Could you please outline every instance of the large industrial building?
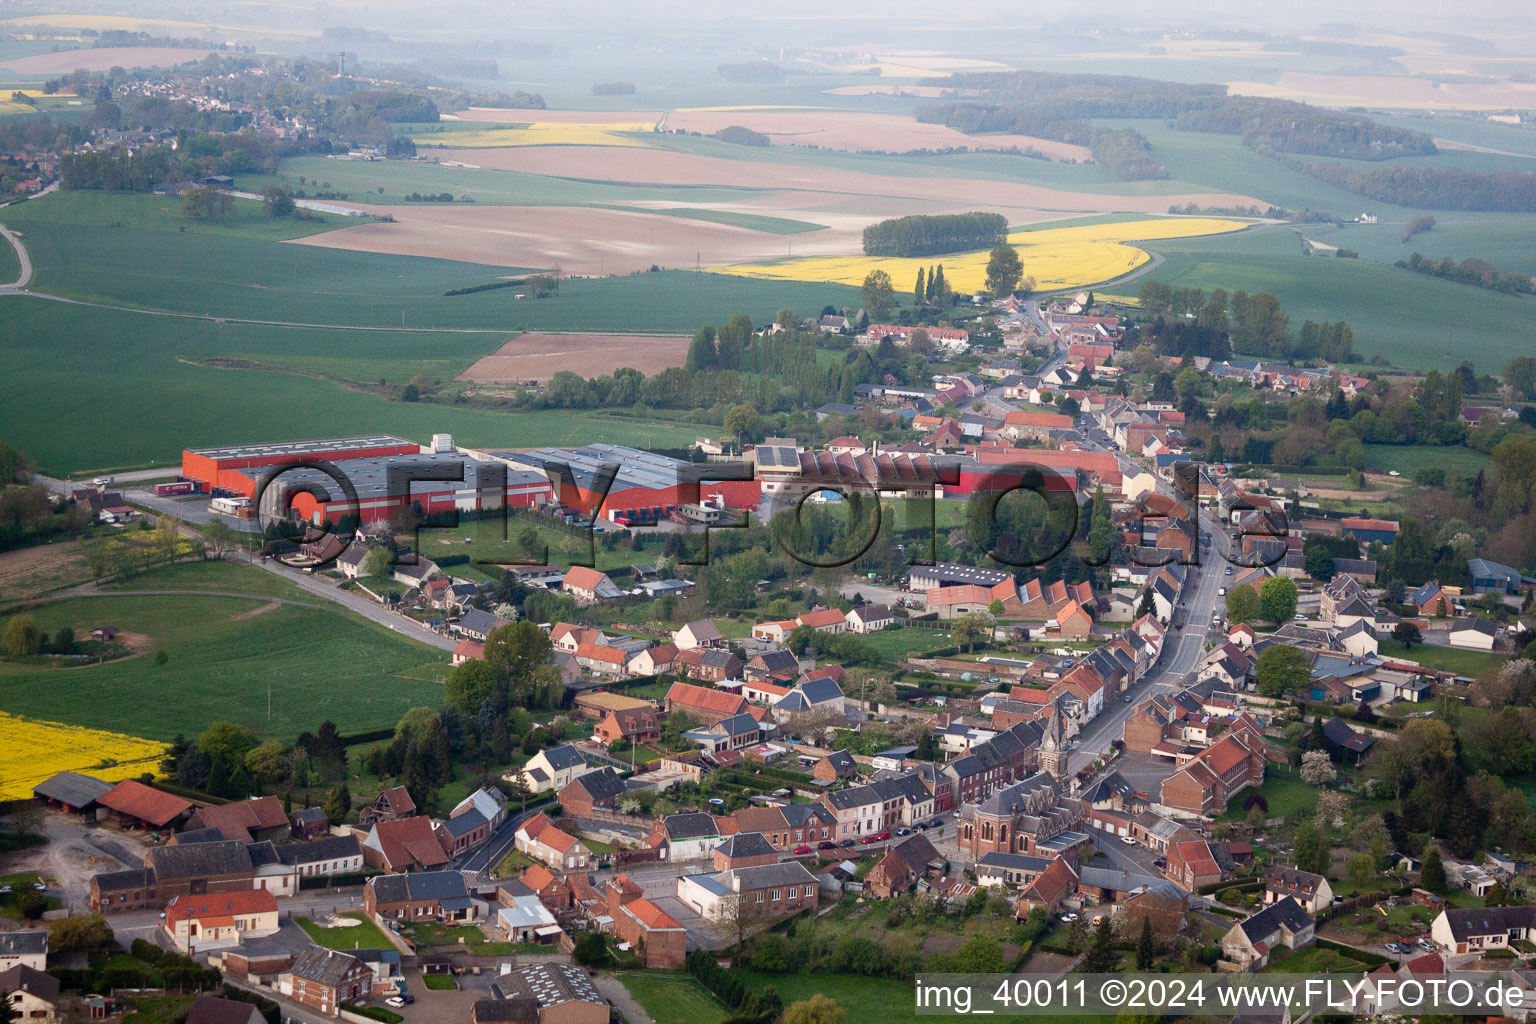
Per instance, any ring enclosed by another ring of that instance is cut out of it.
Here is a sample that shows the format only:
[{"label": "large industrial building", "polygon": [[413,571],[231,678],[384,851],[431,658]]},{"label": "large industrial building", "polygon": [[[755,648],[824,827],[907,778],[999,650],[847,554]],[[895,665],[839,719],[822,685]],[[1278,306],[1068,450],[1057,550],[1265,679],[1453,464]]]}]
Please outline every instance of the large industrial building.
[{"label": "large industrial building", "polygon": [[[527,452],[493,451],[488,456],[508,466],[510,472],[534,472],[554,482],[553,500],[599,518],[630,523],[652,523],[676,514],[685,505],[695,505],[719,495],[721,508],[756,507],[762,491],[756,479],[687,483],[710,470],[709,465],[698,465],[623,445],[596,443],[576,448],[542,448]],[[615,467],[617,472],[605,496],[599,492],[605,467]]]},{"label": "large industrial building", "polygon": [[[280,518],[295,517],[318,523],[355,515],[361,523],[380,521],[416,501],[425,514],[490,510],[505,507],[524,507],[550,502],[553,489],[544,473],[474,461],[452,449],[451,441],[435,439],[434,451],[398,438],[381,435],[185,450],[181,474],[214,496],[254,499],[262,480],[277,472],[261,496],[261,513]],[[355,504],[333,476],[312,464],[331,463],[346,479],[357,499]],[[410,481],[411,475],[432,475],[434,468],[450,476],[462,466],[462,480]]]}]

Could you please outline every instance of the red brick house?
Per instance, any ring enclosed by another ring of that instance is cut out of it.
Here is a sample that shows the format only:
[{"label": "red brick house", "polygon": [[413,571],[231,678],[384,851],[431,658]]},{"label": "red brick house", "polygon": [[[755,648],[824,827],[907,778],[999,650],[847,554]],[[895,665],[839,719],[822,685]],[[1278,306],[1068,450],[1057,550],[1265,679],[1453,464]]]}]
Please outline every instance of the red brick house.
[{"label": "red brick house", "polygon": [[660,739],[659,718],[653,707],[647,707],[610,710],[594,729],[594,735],[604,747],[611,747],[616,743],[647,743]]},{"label": "red brick house", "polygon": [[646,968],[659,969],[674,969],[682,967],[686,954],[687,930],[664,910],[643,896],[623,903],[614,917],[615,931],[620,938],[642,953]]},{"label": "red brick house", "polygon": [[1161,803],[1167,810],[1212,818],[1226,812],[1230,798],[1244,788],[1262,786],[1265,775],[1266,752],[1263,737],[1256,727],[1243,723],[1240,718],[1238,726],[1192,758],[1162,783]]},{"label": "red brick house", "polygon": [[[739,695],[687,683],[677,682],[670,687],[665,699],[665,709],[668,714],[679,710],[702,725],[713,725],[722,720],[749,711],[748,702]],[[679,655],[680,661],[686,654],[709,653],[710,649],[700,648]]]},{"label": "red brick house", "polygon": [[567,814],[578,816],[590,816],[594,808],[615,810],[617,799],[627,790],[624,781],[612,767],[605,767],[597,771],[578,776],[559,792],[558,801]]},{"label": "red brick house", "polygon": [[876,898],[888,899],[905,890],[929,873],[937,865],[943,865],[944,859],[924,834],[917,833],[892,846],[886,854],[866,876],[866,887]]}]

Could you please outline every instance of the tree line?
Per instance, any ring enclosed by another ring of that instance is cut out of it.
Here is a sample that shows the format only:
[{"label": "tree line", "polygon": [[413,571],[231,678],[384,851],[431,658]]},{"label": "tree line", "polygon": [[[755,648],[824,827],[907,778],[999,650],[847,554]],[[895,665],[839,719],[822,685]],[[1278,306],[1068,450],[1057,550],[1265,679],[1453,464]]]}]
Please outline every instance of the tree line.
[{"label": "tree line", "polygon": [[1005,241],[1007,232],[1007,219],[998,213],[968,212],[957,214],[929,215],[913,215],[890,219],[867,226],[863,233],[863,251],[866,256],[920,257],[989,248]]},{"label": "tree line", "polygon": [[1436,259],[1423,257],[1420,253],[1414,252],[1409,259],[1396,261],[1395,266],[1431,276],[1511,294],[1536,293],[1536,279],[1529,275],[1510,272],[1501,273],[1487,261],[1474,257],[1469,257],[1459,262],[1450,257]]},{"label": "tree line", "polygon": [[1242,136],[1245,145],[1261,152],[1276,152],[1372,161],[1435,154],[1439,151],[1431,137],[1420,132],[1385,126],[1359,114],[1324,110],[1294,101],[1256,97],[1234,96],[1215,106],[1202,106],[1182,112],[1172,123],[1181,130]]},{"label": "tree line", "polygon": [[1477,171],[1453,168],[1438,169],[1404,166],[1394,166],[1365,171],[1357,171],[1336,162],[1311,163],[1295,162],[1292,166],[1321,180],[1380,202],[1423,209],[1505,212],[1536,212],[1536,171]]}]

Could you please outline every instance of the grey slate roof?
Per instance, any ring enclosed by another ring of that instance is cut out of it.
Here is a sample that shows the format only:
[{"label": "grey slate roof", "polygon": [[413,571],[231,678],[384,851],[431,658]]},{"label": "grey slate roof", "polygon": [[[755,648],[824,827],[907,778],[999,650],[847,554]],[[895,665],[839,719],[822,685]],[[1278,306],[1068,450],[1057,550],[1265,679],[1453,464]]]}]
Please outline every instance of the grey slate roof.
[{"label": "grey slate roof", "polygon": [[0,932],[0,955],[17,955],[47,953],[49,933],[44,929],[31,929],[31,930],[11,932]]},{"label": "grey slate roof", "polygon": [[1251,942],[1267,941],[1269,937],[1282,927],[1296,933],[1313,923],[1313,919],[1295,899],[1286,897],[1267,907],[1240,923],[1243,932]]},{"label": "grey slate roof", "polygon": [[68,771],[58,773],[34,787],[33,792],[36,797],[52,799],[76,808],[83,808],[95,803],[100,797],[113,788],[114,784],[101,781],[92,777]]},{"label": "grey slate roof", "polygon": [[282,862],[289,865],[308,864],[359,856],[362,852],[356,836],[349,835],[344,837],[328,837],[305,843],[281,846],[276,849]]},{"label": "grey slate roof", "polygon": [[471,809],[462,814],[451,817],[442,822],[443,827],[449,836],[456,838],[469,833],[482,826],[488,825],[489,821],[479,810]]},{"label": "grey slate roof", "polygon": [[774,848],[759,832],[737,833],[727,838],[716,850],[734,858],[777,854]]},{"label": "grey slate roof", "polygon": [[347,953],[313,946],[301,953],[289,972],[295,977],[330,987],[340,986],[349,971],[361,962]]},{"label": "grey slate roof", "polygon": [[673,840],[682,840],[702,838],[718,835],[719,831],[713,817],[705,812],[686,812],[667,816],[663,821],[669,838]]},{"label": "grey slate roof", "polygon": [[550,766],[556,770],[564,770],[580,766],[587,763],[585,758],[574,745],[565,744],[560,746],[550,748],[544,751],[544,755]]},{"label": "grey slate roof", "polygon": [[464,899],[469,895],[462,873],[454,870],[382,875],[371,878],[367,884],[373,887],[378,902],[392,902]]},{"label": "grey slate roof", "polygon": [[252,859],[245,845],[237,841],[226,841],[177,846],[156,847],[151,851],[152,867],[158,880],[224,875],[249,874],[252,870]]},{"label": "grey slate roof", "polygon": [[626,786],[622,777],[611,767],[606,767],[598,771],[585,774],[573,780],[573,784],[582,787],[595,801],[618,795],[626,791]]},{"label": "grey slate roof", "polygon": [[785,861],[779,863],[734,869],[734,873],[739,883],[740,892],[779,886],[807,884],[816,885],[815,877],[798,861]]},{"label": "grey slate roof", "polygon": [[1446,908],[1444,912],[1453,937],[1456,941],[1463,941],[1470,937],[1507,934],[1512,930],[1536,928],[1536,907],[1523,907]]}]

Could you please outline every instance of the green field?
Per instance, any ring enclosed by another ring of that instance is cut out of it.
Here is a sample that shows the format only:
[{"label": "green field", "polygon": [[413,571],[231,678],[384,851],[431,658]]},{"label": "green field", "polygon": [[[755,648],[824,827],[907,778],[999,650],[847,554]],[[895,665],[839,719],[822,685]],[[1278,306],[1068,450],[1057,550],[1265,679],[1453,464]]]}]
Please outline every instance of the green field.
[{"label": "green field", "polygon": [[760,190],[714,187],[616,184],[472,167],[446,167],[430,162],[400,161],[364,162],[330,160],[320,156],[304,156],[283,161],[279,176],[240,175],[237,182],[239,188],[257,191],[269,184],[280,184],[312,195],[319,190],[346,195],[350,201],[381,205],[406,204],[410,193],[467,196],[482,205],[583,205],[590,204],[664,201],[693,203],[736,202],[769,194]]},{"label": "green field", "polygon": [[910,655],[952,646],[952,642],[949,631],[910,627],[887,629],[861,637],[884,658],[894,663]]},{"label": "green field", "polygon": [[304,374],[198,365],[200,361],[243,352],[263,362],[301,361],[311,345],[324,344],[330,352],[355,352],[365,373],[369,356],[392,352],[394,380],[421,363],[409,361],[410,353],[464,348],[463,336],[431,334],[347,333],[205,322],[107,311],[28,298],[3,298],[8,342],[0,351],[0,407],[6,408],[6,439],[51,473],[178,463],[184,447],[383,432],[425,441],[434,432],[450,432],[460,444],[505,448],[588,443],[599,439],[662,447],[690,444],[701,430],[719,429],[695,423],[582,411],[503,413],[461,406],[402,402]]},{"label": "green field", "polygon": [[653,1020],[659,1022],[687,1022],[691,1024],[717,1024],[728,1016],[724,1006],[696,980],[690,975],[679,973],[621,972],[615,975],[629,992]]},{"label": "green field", "polygon": [[[14,247],[7,241],[0,239],[0,284],[9,284],[14,282],[20,277],[20,263]],[[5,210],[0,208],[0,223],[4,223]]]},{"label": "green field", "polygon": [[1489,667],[1500,663],[1507,659],[1504,655],[1474,650],[1417,644],[1410,650],[1405,648],[1403,644],[1394,640],[1381,640],[1378,651],[1383,656],[1397,656],[1420,664],[1428,668],[1471,677],[1476,677]]},{"label": "green field", "polygon": [[101,589],[110,591],[193,590],[221,591],[240,594],[260,595],[307,603],[323,607],[328,604],[324,598],[308,592],[278,574],[234,561],[190,561],[151,569],[125,579],[100,584]]},{"label": "green field", "polygon": [[1304,321],[1347,321],[1353,329],[1355,350],[1366,360],[1377,354],[1399,367],[1411,369],[1445,368],[1470,358],[1481,371],[1494,372],[1528,348],[1527,339],[1536,334],[1536,301],[1431,278],[1369,260],[1300,255],[1299,241],[1289,227],[1274,227],[1219,237],[1158,242],[1155,247],[1168,258],[1150,277],[1175,287],[1238,290],[1275,293],[1289,315],[1293,332]]},{"label": "green field", "polygon": [[360,913],[343,913],[339,917],[355,921],[355,925],[329,928],[322,927],[309,918],[301,917],[294,919],[316,945],[337,950],[368,949],[393,949],[393,945],[381,930]]},{"label": "green field", "polygon": [[1460,446],[1388,445],[1366,444],[1365,469],[1379,472],[1397,470],[1405,477],[1414,478],[1423,468],[1440,467],[1450,471],[1473,473],[1491,464],[1491,457],[1481,452]]},{"label": "green field", "polygon": [[[246,725],[266,737],[289,741],[330,717],[350,732],[392,726],[409,707],[440,705],[442,692],[438,684],[395,674],[445,659],[442,653],[331,607],[268,606],[263,600],[212,596],[124,596],[70,599],[42,605],[33,613],[39,627],[50,632],[68,624],[79,635],[104,622],[148,638],[147,651],[165,650],[169,661],[157,666],[149,653],[79,669],[42,669],[0,663],[0,705],[17,714],[167,740],[179,733],[194,735],[214,721],[227,720]],[[166,692],[178,695],[172,703],[159,699]]]}]

